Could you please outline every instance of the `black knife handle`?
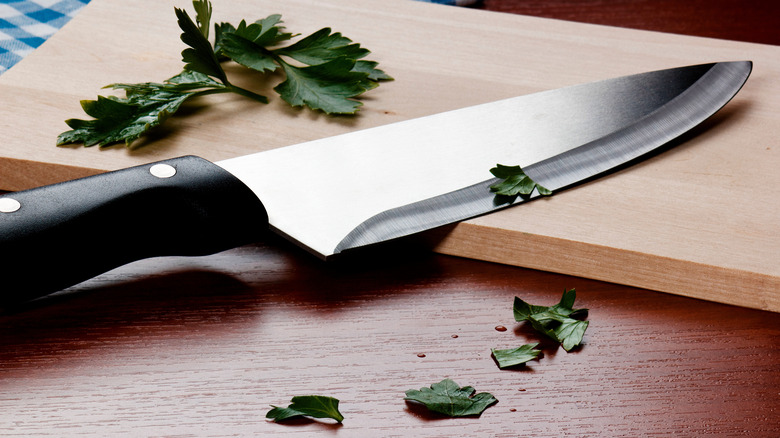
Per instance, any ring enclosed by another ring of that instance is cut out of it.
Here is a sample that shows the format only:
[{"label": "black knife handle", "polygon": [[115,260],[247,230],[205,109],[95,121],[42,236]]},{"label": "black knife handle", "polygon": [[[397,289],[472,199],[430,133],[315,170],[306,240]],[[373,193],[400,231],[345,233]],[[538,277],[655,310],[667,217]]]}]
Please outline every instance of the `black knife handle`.
[{"label": "black knife handle", "polygon": [[0,303],[7,305],[48,294],[73,285],[130,262],[156,256],[189,255],[207,255],[260,240],[268,227],[268,218],[264,207],[251,190],[229,172],[206,160],[192,156],[187,156],[134,167],[43,187],[3,195],[0,199]]}]

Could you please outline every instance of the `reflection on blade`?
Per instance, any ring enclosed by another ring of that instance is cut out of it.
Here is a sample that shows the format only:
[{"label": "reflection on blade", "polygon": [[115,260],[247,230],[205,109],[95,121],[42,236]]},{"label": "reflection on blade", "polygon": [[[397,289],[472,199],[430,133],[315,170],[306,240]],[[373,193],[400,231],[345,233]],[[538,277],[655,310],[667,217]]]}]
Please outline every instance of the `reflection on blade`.
[{"label": "reflection on blade", "polygon": [[602,173],[646,154],[688,131],[708,118],[725,105],[741,88],[747,79],[752,69],[752,62],[715,63],[698,81],[664,106],[625,128],[576,148],[545,160],[525,167],[525,171],[533,180],[552,190],[560,189]]},{"label": "reflection on blade", "polygon": [[[658,89],[657,72],[623,78],[627,81],[635,81],[627,90],[640,91],[625,95],[622,99],[635,99],[637,107],[652,109],[628,125],[544,160],[523,166],[524,170],[534,181],[551,190],[559,190],[595,176],[632,161],[664,145],[699,124],[719,110],[741,89],[752,69],[752,62],[746,61],[703,65],[663,71],[668,87]],[[496,202],[496,197],[488,188],[498,180],[490,179],[465,188],[381,212],[370,218],[352,230],[336,247],[335,253],[404,236],[473,217],[525,201],[539,196],[536,191],[528,198],[518,198],[504,202]],[[636,80],[641,82],[642,76],[655,80],[655,86],[637,87]],[[503,162],[510,165],[519,163]]]}]

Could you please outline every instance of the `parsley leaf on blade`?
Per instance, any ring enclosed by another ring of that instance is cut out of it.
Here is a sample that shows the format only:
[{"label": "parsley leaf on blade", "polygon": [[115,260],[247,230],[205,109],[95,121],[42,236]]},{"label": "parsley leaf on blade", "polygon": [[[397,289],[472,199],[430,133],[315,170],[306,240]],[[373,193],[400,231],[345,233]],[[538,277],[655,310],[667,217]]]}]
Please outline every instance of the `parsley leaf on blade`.
[{"label": "parsley leaf on blade", "polygon": [[581,343],[585,331],[589,323],[575,318],[586,314],[587,309],[574,309],[573,306],[576,295],[575,288],[564,292],[559,304],[548,307],[531,305],[515,296],[513,311],[516,322],[529,321],[534,329],[561,343],[565,350],[569,351]]},{"label": "parsley leaf on blade", "polygon": [[522,170],[520,166],[507,166],[499,164],[489,171],[496,177],[505,180],[490,186],[491,191],[496,192],[497,195],[508,196],[530,196],[535,188],[542,196],[552,195],[551,191],[538,184],[534,181]]},{"label": "parsley leaf on blade", "polygon": [[445,379],[440,382],[432,384],[429,388],[422,388],[418,390],[407,390],[405,400],[421,403],[431,411],[452,417],[474,416],[479,415],[486,409],[498,401],[494,396],[488,393],[481,393],[475,394],[475,389],[469,386],[461,388],[453,380]]},{"label": "parsley leaf on blade", "polygon": [[272,419],[276,422],[304,416],[316,418],[330,418],[335,420],[340,423],[345,419],[338,409],[339,400],[332,397],[313,395],[307,396],[297,396],[292,398],[291,403],[287,408],[272,406],[272,409],[266,414],[266,418]]},{"label": "parsley leaf on blade", "polygon": [[538,358],[541,351],[534,348],[539,344],[537,343],[531,343],[512,349],[490,349],[499,366],[502,369],[519,365],[524,364],[529,361]]}]

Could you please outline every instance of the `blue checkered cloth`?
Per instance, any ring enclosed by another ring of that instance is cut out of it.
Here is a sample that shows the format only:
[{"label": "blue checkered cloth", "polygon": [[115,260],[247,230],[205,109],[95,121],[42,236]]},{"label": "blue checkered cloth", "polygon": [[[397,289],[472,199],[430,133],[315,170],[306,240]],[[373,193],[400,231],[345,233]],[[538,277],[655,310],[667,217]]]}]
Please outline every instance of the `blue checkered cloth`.
[{"label": "blue checkered cloth", "polygon": [[[0,0],[0,75],[7,70],[40,45],[79,12],[91,0]],[[474,3],[478,0],[417,0],[426,2],[464,6]]]},{"label": "blue checkered cloth", "polygon": [[0,0],[0,75],[40,45],[73,17],[90,0]]}]

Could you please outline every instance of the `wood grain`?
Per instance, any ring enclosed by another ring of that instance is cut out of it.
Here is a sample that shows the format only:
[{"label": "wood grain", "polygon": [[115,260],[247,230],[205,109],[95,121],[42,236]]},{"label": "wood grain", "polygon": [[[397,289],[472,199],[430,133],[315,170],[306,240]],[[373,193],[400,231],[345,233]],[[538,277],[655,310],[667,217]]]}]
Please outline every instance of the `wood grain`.
[{"label": "wood grain", "polygon": [[[411,239],[325,265],[281,240],[271,240],[205,258],[168,258],[135,263],[49,298],[0,314],[0,437],[91,437],[120,436],[159,437],[293,436],[392,437],[729,436],[780,437],[780,351],[778,314],[708,302],[591,280],[441,255],[426,251],[429,241]],[[511,304],[515,295],[535,304],[554,304],[565,288],[577,288],[577,305],[590,308],[583,347],[568,354],[512,320]],[[500,401],[478,418],[450,420],[434,416],[403,402],[403,391],[428,385],[447,377],[495,395]],[[298,421],[285,425],[269,423],[263,417],[270,404],[285,405],[291,396],[318,392],[340,398],[346,421],[340,426],[324,421]],[[541,340],[545,357],[517,370],[499,371],[488,351]],[[732,20],[724,20],[721,29],[742,25]],[[497,324],[509,327],[504,333],[495,330]],[[668,6],[683,8],[681,1]]]},{"label": "wood grain", "polygon": [[541,1],[515,0],[483,0],[477,7],[483,9],[580,22],[714,38],[776,45],[780,45],[780,29],[776,18],[780,16],[780,3],[760,0],[688,0],[683,2],[672,0],[548,0]]},{"label": "wood grain", "polygon": [[[279,242],[234,250],[201,260],[164,259],[136,264],[0,319],[0,436],[328,436],[367,437],[545,436],[732,435],[771,436],[780,432],[776,411],[780,384],[780,352],[775,341],[780,332],[775,314],[726,306],[587,280],[438,255],[410,249],[407,242],[328,267]],[[515,295],[535,304],[554,304],[565,288],[577,287],[579,306],[590,308],[584,346],[568,354],[513,320],[511,308]],[[446,377],[495,395],[500,401],[479,418],[443,419],[403,402],[404,391],[430,385]],[[314,393],[338,397],[346,419],[341,427],[326,421],[296,421],[286,425],[269,423],[263,417],[270,405],[285,405],[292,396]],[[490,348],[507,348],[540,341],[545,357],[517,370],[500,370],[490,356]]]}]

